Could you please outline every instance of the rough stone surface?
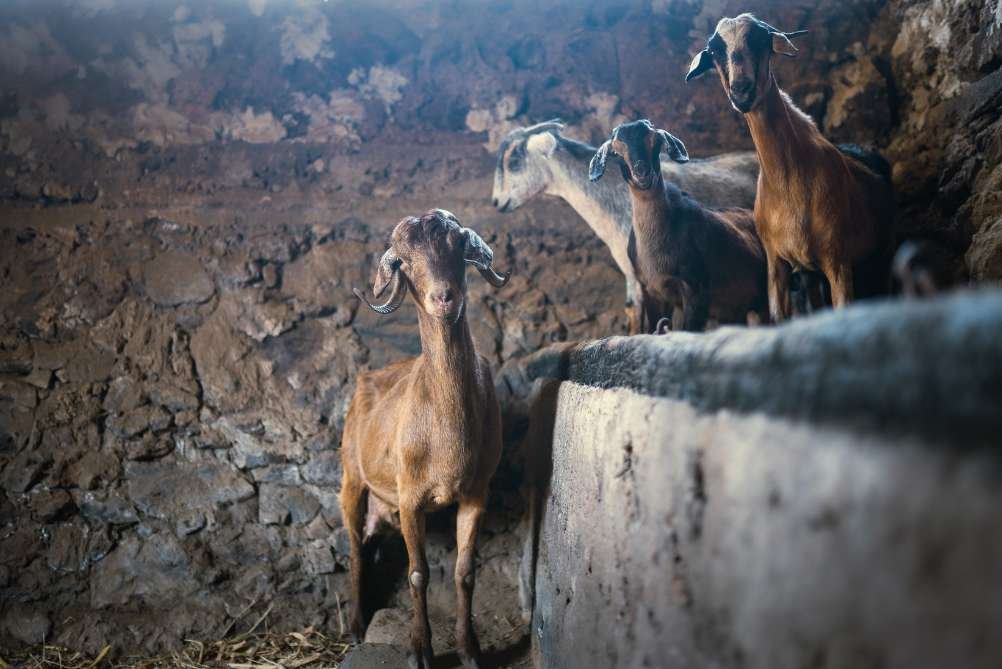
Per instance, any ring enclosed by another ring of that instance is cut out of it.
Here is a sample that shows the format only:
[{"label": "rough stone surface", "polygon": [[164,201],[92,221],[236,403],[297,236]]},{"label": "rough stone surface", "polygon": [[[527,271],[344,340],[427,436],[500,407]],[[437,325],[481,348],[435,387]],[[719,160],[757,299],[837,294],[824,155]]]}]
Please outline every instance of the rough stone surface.
[{"label": "rough stone surface", "polygon": [[168,252],[159,255],[144,267],[144,276],[146,293],[152,301],[161,306],[176,306],[188,303],[203,303],[212,296],[214,291],[213,283],[197,258],[177,252]]},{"label": "rough stone surface", "polygon": [[[994,667],[1002,656],[1002,647],[991,632],[997,622],[995,557],[1002,549],[999,451],[1001,385],[1002,349],[996,336],[1002,314],[1002,295],[994,292],[927,303],[864,306],[767,331],[724,330],[692,340],[684,335],[620,339],[541,354],[531,374],[567,379],[542,391],[538,404],[554,399],[550,428],[532,447],[545,455],[541,471],[553,471],[538,487],[549,490],[542,509],[531,635],[541,667],[609,666],[692,666],[793,668],[823,661],[830,667]],[[842,372],[816,358],[822,342]],[[831,411],[845,415],[845,421],[828,420]],[[920,421],[921,437],[906,422]],[[865,332],[854,323],[865,316]],[[927,364],[933,350],[939,363]]]},{"label": "rough stone surface", "polygon": [[400,646],[378,643],[363,643],[353,649],[340,665],[342,669],[404,669],[408,666],[406,650]]},{"label": "rough stone surface", "polygon": [[[340,481],[337,447],[355,376],[419,351],[412,305],[385,319],[361,309],[349,289],[368,285],[391,226],[403,215],[445,205],[493,246],[499,267],[513,269],[511,284],[495,291],[471,271],[468,310],[477,345],[496,368],[517,369],[522,358],[555,341],[592,339],[624,332],[622,280],[606,250],[564,204],[546,197],[506,215],[489,204],[495,145],[508,128],[561,115],[571,136],[595,142],[620,120],[647,115],[683,138],[694,157],[751,146],[747,130],[712,78],[686,85],[681,74],[719,16],[749,10],[785,29],[810,28],[799,55],[778,65],[779,80],[835,140],[878,145],[894,163],[903,233],[934,239],[958,260],[958,276],[1002,277],[999,115],[1000,16],[991,2],[854,1],[850,2],[511,2],[448,6],[436,2],[302,3],[231,4],[90,2],[12,0],[0,8],[0,379],[0,617],[6,622],[15,603],[29,619],[51,621],[50,639],[96,654],[106,642],[121,650],[160,653],[192,637],[223,633],[238,609],[252,619],[271,604],[274,627],[340,629],[333,612],[348,603],[345,536],[335,493]],[[513,592],[522,465],[511,448],[527,425],[526,385],[511,377],[498,383],[505,405],[506,451],[481,540],[476,608],[482,641],[502,650],[524,640]],[[451,567],[452,527],[447,518],[429,524],[433,606],[445,620],[454,612]],[[399,568],[400,544],[389,543],[378,551],[386,588],[373,599],[378,606],[409,607]],[[2,627],[0,646],[18,642]]]}]

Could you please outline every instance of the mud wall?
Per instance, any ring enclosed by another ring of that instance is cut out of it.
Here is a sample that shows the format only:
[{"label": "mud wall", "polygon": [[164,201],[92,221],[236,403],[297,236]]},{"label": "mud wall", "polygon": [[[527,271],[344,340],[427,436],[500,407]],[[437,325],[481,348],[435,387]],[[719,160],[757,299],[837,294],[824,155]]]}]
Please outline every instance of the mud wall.
[{"label": "mud wall", "polygon": [[[925,305],[864,307],[763,333],[726,329],[703,337],[621,338],[540,356],[539,372],[566,380],[544,389],[539,402],[555,404],[549,493],[543,508],[531,636],[542,667],[899,667],[997,667],[1002,653],[997,639],[1000,533],[999,389],[988,380],[1002,371],[1002,350],[992,339],[1002,321],[1002,298],[985,294]],[[829,350],[838,361],[818,361],[818,349]]]},{"label": "mud wall", "polygon": [[[558,115],[570,123],[568,135],[596,141],[617,121],[646,115],[684,138],[694,156],[751,146],[745,129],[712,79],[685,86],[681,76],[718,16],[748,9],[787,29],[811,28],[800,57],[780,64],[780,80],[834,138],[880,145],[894,162],[905,228],[938,241],[979,280],[1002,275],[998,249],[1000,15],[992,3],[908,2],[602,2],[347,2],[145,3],[104,0],[73,2],[13,0],[0,7],[0,570],[0,636],[4,644],[48,639],[97,652],[101,647],[163,649],[190,635],[235,630],[269,606],[284,626],[337,625],[337,604],[346,602],[345,546],[336,499],[340,426],[356,373],[418,351],[413,306],[383,320],[359,308],[349,288],[366,284],[391,225],[404,215],[443,205],[480,232],[515,278],[499,292],[471,276],[470,315],[478,345],[499,367],[555,341],[597,338],[623,332],[622,282],[607,252],[568,207],[548,199],[503,216],[489,208],[494,146],[508,128]],[[520,504],[516,474],[500,473],[481,558],[501,589],[513,574],[512,519]],[[448,539],[441,537],[432,562],[446,574]],[[521,425],[518,417],[505,425],[513,442]]]}]

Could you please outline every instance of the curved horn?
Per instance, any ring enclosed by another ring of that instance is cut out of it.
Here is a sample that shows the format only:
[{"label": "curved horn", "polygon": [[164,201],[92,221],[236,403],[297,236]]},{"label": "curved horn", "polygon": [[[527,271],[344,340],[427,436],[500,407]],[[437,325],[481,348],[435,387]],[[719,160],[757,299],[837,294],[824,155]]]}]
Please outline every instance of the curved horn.
[{"label": "curved horn", "polygon": [[601,145],[592,158],[589,165],[589,177],[590,181],[596,181],[602,177],[604,173],[609,152],[611,145],[611,140],[608,140]]},{"label": "curved horn", "polygon": [[406,294],[399,268],[399,259],[391,247],[384,253],[380,260],[373,288],[373,294],[377,298],[384,293],[392,278],[393,284],[391,294],[385,303],[381,305],[373,305],[359,289],[353,287],[353,292],[359,299],[363,301],[374,311],[381,314],[388,314],[393,312],[401,305]]},{"label": "curved horn", "polygon": [[394,312],[402,303],[406,294],[401,274],[398,270],[394,276],[391,294],[385,303],[381,305],[376,305],[370,302],[359,289],[353,287],[353,293],[371,309],[375,312],[381,314],[388,314]]},{"label": "curved horn", "polygon": [[478,234],[469,228],[462,228],[462,234],[466,237],[467,241],[464,259],[468,264],[472,264],[489,283],[496,287],[502,287],[507,284],[511,276],[511,272],[507,271],[500,275],[492,266],[493,258],[493,252]]}]

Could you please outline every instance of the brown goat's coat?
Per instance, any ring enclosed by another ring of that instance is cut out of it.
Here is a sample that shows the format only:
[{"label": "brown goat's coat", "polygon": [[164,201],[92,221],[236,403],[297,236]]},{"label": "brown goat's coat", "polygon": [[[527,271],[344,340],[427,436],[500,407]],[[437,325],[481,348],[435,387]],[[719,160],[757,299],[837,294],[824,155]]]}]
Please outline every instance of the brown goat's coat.
[{"label": "brown goat's coat", "polygon": [[[362,608],[363,563],[362,552],[366,514],[366,492],[376,498],[387,510],[398,511],[409,558],[408,578],[413,602],[412,662],[427,669],[432,659],[430,628],[427,613],[428,565],[424,555],[425,513],[458,503],[456,579],[457,599],[456,643],[465,666],[478,667],[479,650],[471,619],[476,534],[486,505],[489,482],[499,462],[501,449],[501,418],[489,365],[477,352],[465,315],[465,266],[462,247],[454,240],[458,226],[447,227],[444,236],[432,213],[422,219],[402,222],[394,232],[394,247],[405,249],[404,269],[398,269],[417,306],[422,352],[419,356],[359,375],[356,389],[347,413],[341,447],[343,477],[340,500],[351,543],[352,601],[351,632],[360,638],[365,632]],[[432,312],[436,299],[444,299],[451,305],[446,314]],[[424,225],[424,232],[417,228],[397,234],[402,225]]]}]

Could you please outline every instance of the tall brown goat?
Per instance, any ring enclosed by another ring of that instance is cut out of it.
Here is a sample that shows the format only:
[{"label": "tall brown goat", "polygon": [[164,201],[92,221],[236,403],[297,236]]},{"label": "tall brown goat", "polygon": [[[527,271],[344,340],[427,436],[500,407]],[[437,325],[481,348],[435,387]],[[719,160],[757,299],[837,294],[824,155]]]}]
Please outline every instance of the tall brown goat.
[{"label": "tall brown goat", "polygon": [[777,321],[791,316],[790,270],[820,271],[828,281],[833,305],[840,308],[856,297],[887,292],[893,244],[893,196],[888,165],[880,156],[851,145],[836,146],[824,138],[808,115],[799,110],[778,86],[770,67],[773,53],[793,57],[797,51],[791,40],[807,31],[784,33],[748,14],[723,18],[703,49],[694,59],[685,80],[689,81],[715,67],[732,106],[746,117],[761,164],[755,206],[755,223],[767,255],[770,314]]},{"label": "tall brown goat", "polygon": [[672,184],[665,182],[659,164],[662,150],[675,162],[687,162],[688,155],[682,141],[664,130],[657,129],[646,119],[616,126],[611,136],[596,152],[590,164],[590,180],[602,178],[610,156],[618,162],[632,198],[632,230],[629,240],[628,253],[641,288],[644,328],[649,333],[662,318],[670,318],[674,304],[682,303],[682,329],[702,331],[712,308],[721,322],[746,322],[749,311],[764,315],[766,309],[764,253],[756,235],[752,213],[746,209],[708,210]]},{"label": "tall brown goat", "polygon": [[479,648],[472,623],[471,606],[475,578],[474,555],[476,537],[486,503],[489,483],[499,462],[501,447],[501,418],[489,364],[477,352],[466,318],[466,264],[473,264],[492,286],[504,286],[510,275],[500,275],[492,268],[493,252],[475,232],[461,226],[455,216],[445,210],[432,210],[420,218],[405,218],[394,228],[391,244],[379,263],[373,290],[377,298],[391,285],[391,294],[384,305],[373,305],[356,289],[356,295],[378,313],[390,313],[399,307],[409,290],[416,302],[422,349],[421,355],[359,376],[345,422],[341,453],[344,472],[340,500],[351,543],[352,598],[351,631],[359,639],[366,630],[362,605],[363,567],[362,549],[367,492],[389,509],[398,510],[409,561],[408,577],[414,609],[411,636],[411,666],[429,669],[433,657],[426,599],[429,571],[425,556],[425,514],[458,502],[455,583],[457,591],[456,635],[459,654],[465,667],[479,667]]}]

